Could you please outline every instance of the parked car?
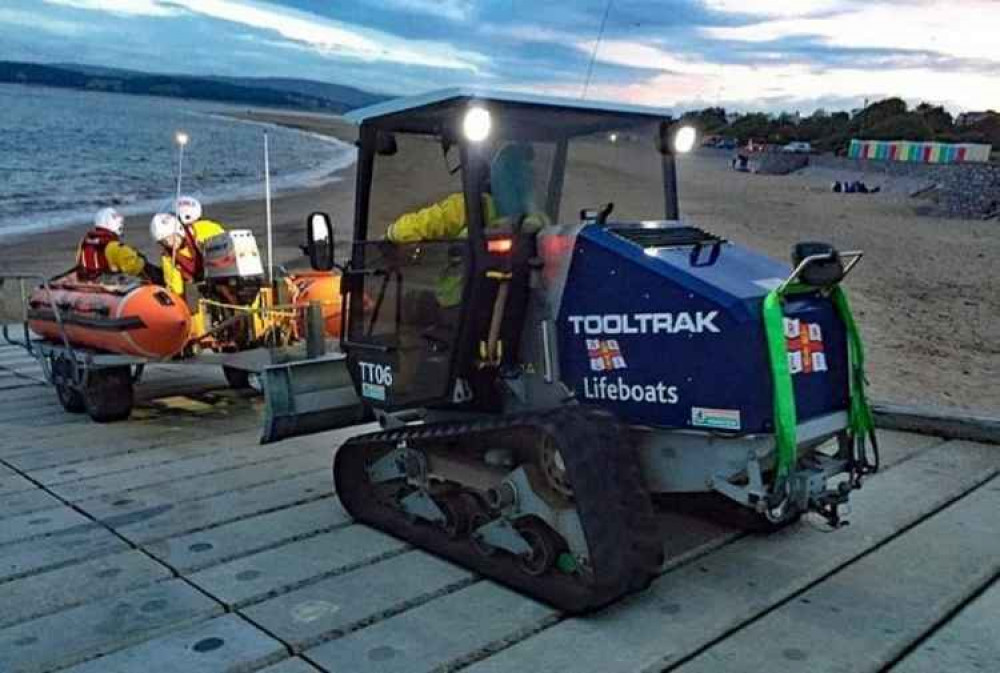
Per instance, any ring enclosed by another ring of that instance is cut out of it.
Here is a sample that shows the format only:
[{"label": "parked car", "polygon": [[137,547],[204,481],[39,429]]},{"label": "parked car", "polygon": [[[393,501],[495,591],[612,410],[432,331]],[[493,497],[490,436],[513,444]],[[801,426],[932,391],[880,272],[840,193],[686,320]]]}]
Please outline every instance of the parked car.
[{"label": "parked car", "polygon": [[794,153],[809,153],[812,151],[811,144],[807,142],[796,141],[798,142],[790,142],[782,147],[782,151]]}]

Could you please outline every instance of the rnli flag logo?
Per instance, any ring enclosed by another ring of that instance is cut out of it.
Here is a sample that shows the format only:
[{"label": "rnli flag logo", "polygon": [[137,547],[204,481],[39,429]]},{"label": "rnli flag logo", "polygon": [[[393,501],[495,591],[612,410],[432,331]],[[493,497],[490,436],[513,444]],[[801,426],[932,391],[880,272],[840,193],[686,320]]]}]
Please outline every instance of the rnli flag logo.
[{"label": "rnli flag logo", "polygon": [[626,362],[622,356],[618,342],[614,339],[605,340],[591,339],[587,339],[586,343],[592,371],[610,371],[627,368]]},{"label": "rnli flag logo", "polygon": [[784,327],[788,356],[789,369],[791,374],[821,372],[828,371],[825,355],[822,331],[820,325],[813,323],[808,323],[795,319],[784,318]]}]

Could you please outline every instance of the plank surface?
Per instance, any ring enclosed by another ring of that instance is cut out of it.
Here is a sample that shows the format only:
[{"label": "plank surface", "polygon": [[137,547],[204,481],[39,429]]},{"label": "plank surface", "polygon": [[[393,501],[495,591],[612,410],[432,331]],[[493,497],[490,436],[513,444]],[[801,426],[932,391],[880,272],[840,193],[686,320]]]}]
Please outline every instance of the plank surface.
[{"label": "plank surface", "polygon": [[240,612],[299,651],[386,618],[444,593],[461,588],[477,580],[472,573],[423,552],[412,551],[340,575],[313,583],[258,604],[243,608]]},{"label": "plank surface", "polygon": [[407,546],[404,542],[364,526],[354,525],[249,556],[193,574],[189,580],[229,606],[236,607],[265,599],[301,585],[312,579],[336,574],[374,562],[405,550]]},{"label": "plank surface", "polygon": [[[1000,504],[1000,481],[996,480],[980,488],[812,588],[712,648],[679,669],[682,673],[732,673],[765,668],[776,673],[798,671],[805,667],[816,673],[840,671],[880,671],[933,627],[940,616],[961,605],[1000,573],[1000,523],[996,522]],[[831,630],[836,634],[836,645],[830,643]]]},{"label": "plank surface", "polygon": [[[396,539],[350,521],[331,490],[331,451],[346,437],[373,429],[370,424],[264,447],[257,444],[260,400],[216,389],[222,377],[179,366],[151,370],[132,421],[104,426],[62,411],[49,387],[0,390],[0,671],[39,671],[71,666],[76,673],[254,671],[301,673],[356,671],[620,671],[632,673],[681,668],[795,670],[796,662],[820,673],[839,661],[859,670],[918,645],[900,664],[917,672],[993,664],[994,631],[972,629],[998,608],[994,587],[941,627],[941,620],[989,582],[1000,558],[991,518],[981,515],[996,510],[993,476],[1000,470],[1000,450],[895,431],[880,433],[884,471],[853,496],[852,526],[830,534],[802,524],[770,537],[749,536],[725,520],[709,520],[680,511],[658,512],[668,558],[663,574],[649,590],[592,617],[574,620]],[[910,622],[886,611],[901,607],[903,617],[922,606],[926,615]],[[829,629],[831,606],[840,609],[838,627]],[[55,493],[70,499],[86,516],[62,504]],[[893,635],[868,629],[874,623],[889,625]],[[11,363],[31,367],[12,351]],[[821,639],[829,651],[814,653]]]},{"label": "plank surface", "polygon": [[129,545],[102,527],[71,529],[48,537],[8,544],[0,547],[0,582],[7,581],[109,553],[126,550]]},{"label": "plank surface", "polygon": [[171,580],[148,588],[101,600],[0,630],[0,669],[29,673],[67,666],[98,655],[116,651],[159,634],[222,613],[222,607],[180,580]]},{"label": "plank surface", "polygon": [[481,582],[472,586],[307,651],[305,656],[325,669],[337,671],[358,670],[374,673],[423,673],[458,665],[466,659],[481,654],[530,629],[537,628],[556,616],[553,610],[489,582]]},{"label": "plank surface", "polygon": [[577,672],[657,671],[708,646],[775,605],[856,559],[862,554],[993,477],[1000,467],[1000,453],[990,446],[950,442],[925,452],[874,478],[853,496],[854,514],[850,527],[831,533],[802,524],[766,537],[745,537],[692,564],[661,576],[647,591],[590,619],[568,619],[469,668],[476,673],[523,670],[524,662],[531,662],[532,671],[557,673],[571,668]]},{"label": "plank surface", "polygon": [[[246,484],[259,483],[289,475],[316,469],[330,462],[329,454],[312,450],[303,453],[301,447],[278,447],[262,455],[237,451],[227,451],[170,462],[151,469],[130,470],[63,483],[49,484],[49,489],[57,495],[70,501],[78,501],[112,493],[120,493],[177,481],[172,491],[178,498],[219,493]],[[234,474],[220,476],[216,474],[228,470],[239,470]]]},{"label": "plank surface", "polygon": [[4,520],[24,514],[53,508],[64,507],[63,503],[56,497],[39,488],[28,491],[22,491],[12,495],[0,496],[0,520]]},{"label": "plank surface", "polygon": [[167,568],[137,550],[131,550],[109,555],[10,582],[0,584],[0,627],[25,621],[81,604],[167,579],[171,576]]},{"label": "plank surface", "polygon": [[947,671],[1000,671],[1000,580],[994,580],[992,586],[922,643],[896,666],[891,669],[893,673],[939,673]]},{"label": "plank surface", "polygon": [[263,665],[278,661],[287,656],[285,648],[277,641],[254,627],[236,615],[225,615],[148,641],[141,644],[70,668],[67,673],[148,673],[152,670],[158,673],[215,673],[253,670]]},{"label": "plank surface", "polygon": [[190,533],[327,496],[329,492],[329,474],[312,471],[305,474],[287,479],[280,479],[208,497],[180,501],[159,489],[141,494],[133,493],[124,494],[116,500],[81,503],[81,507],[134,543],[147,543],[182,534]]},{"label": "plank surface", "polygon": [[317,500],[205,529],[196,533],[171,537],[144,545],[148,552],[175,570],[187,573],[294,541],[349,524],[351,520],[334,497],[324,497]]}]

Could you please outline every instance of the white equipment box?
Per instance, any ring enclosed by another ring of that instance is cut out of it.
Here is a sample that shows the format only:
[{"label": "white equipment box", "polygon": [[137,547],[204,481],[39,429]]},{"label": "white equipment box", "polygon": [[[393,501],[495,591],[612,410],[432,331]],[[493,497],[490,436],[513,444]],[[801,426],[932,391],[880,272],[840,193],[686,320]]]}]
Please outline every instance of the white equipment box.
[{"label": "white equipment box", "polygon": [[263,267],[258,247],[253,233],[249,230],[232,230],[206,240],[204,252],[205,279],[244,278],[263,276]]}]

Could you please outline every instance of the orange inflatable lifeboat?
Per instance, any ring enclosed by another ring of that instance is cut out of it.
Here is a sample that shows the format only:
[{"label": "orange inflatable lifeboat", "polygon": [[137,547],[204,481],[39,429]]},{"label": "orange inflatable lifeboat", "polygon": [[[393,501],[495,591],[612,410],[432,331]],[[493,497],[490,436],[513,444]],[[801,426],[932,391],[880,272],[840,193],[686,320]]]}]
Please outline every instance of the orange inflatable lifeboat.
[{"label": "orange inflatable lifeboat", "polygon": [[82,281],[72,274],[50,282],[51,293],[41,286],[29,296],[28,325],[37,334],[60,343],[62,338],[53,307],[58,308],[66,335],[71,344],[108,352],[157,359],[166,359],[179,353],[188,341],[192,317],[185,302],[160,286],[133,281],[120,284],[106,284]]},{"label": "orange inflatable lifeboat", "polygon": [[[327,271],[296,271],[287,279],[295,286],[294,305],[303,309],[302,315],[304,320],[304,309],[308,307],[311,302],[316,301],[320,302],[325,326],[325,332],[332,337],[339,338],[341,334],[342,297],[340,288],[341,276]],[[300,325],[301,334],[305,334],[304,325]]]}]

